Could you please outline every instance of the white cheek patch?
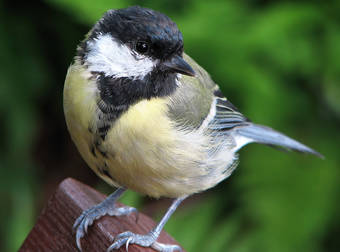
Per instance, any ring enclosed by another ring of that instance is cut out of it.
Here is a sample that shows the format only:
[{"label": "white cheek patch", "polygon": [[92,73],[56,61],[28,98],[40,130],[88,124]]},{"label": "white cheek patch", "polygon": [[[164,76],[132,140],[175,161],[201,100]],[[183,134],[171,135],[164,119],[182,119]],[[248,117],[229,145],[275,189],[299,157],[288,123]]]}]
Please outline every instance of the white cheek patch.
[{"label": "white cheek patch", "polygon": [[132,51],[129,47],[114,40],[109,34],[101,35],[92,41],[87,42],[87,44],[89,51],[87,58],[87,60],[89,67],[89,71],[100,72],[104,72],[106,76],[110,76],[118,78],[122,77],[126,77],[134,79],[143,79],[146,75],[152,71],[157,62],[152,60],[146,56],[140,55]]}]

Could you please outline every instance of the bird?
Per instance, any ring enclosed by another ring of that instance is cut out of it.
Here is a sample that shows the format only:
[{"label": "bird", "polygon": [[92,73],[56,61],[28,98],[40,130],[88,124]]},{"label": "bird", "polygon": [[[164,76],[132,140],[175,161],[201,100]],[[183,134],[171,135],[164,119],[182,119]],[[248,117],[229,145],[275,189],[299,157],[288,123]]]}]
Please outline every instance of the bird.
[{"label": "bird", "polygon": [[201,192],[213,187],[230,176],[239,163],[238,150],[249,143],[258,143],[311,154],[322,157],[320,153],[267,126],[256,124],[246,117],[226,98],[207,72],[184,52],[183,37],[176,24],[166,15],[154,10],[138,6],[133,6],[126,8],[108,10],[95,24],[78,46],[73,62],[68,69],[64,86],[64,113],[68,130],[79,152],[90,168],[103,180],[117,189],[102,202],[84,211],[76,220],[73,226],[76,236],[76,245],[81,252],[81,239],[86,235],[88,228],[97,219],[105,215],[122,216],[137,212],[134,207],[117,207],[116,202],[127,189],[155,198],[165,197],[172,198],[173,202],[159,223],[148,234],[137,234],[127,231],[117,235],[106,251],[112,251],[131,244],[152,248],[157,251],[169,252],[182,250],[178,245],[157,243],[158,237],[166,222],[184,199],[193,194]]}]

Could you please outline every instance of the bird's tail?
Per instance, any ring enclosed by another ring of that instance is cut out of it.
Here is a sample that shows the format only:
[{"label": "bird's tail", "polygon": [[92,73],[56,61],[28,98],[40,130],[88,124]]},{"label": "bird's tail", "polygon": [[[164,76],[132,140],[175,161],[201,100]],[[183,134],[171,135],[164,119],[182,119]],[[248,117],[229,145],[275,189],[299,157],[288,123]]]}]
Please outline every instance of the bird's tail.
[{"label": "bird's tail", "polygon": [[246,125],[248,126],[239,127],[234,129],[236,134],[242,138],[248,139],[247,143],[254,142],[270,145],[279,146],[286,148],[284,149],[294,150],[300,152],[312,154],[317,156],[323,159],[323,155],[301,143],[283,134],[276,131],[271,128],[265,126],[253,124]]}]

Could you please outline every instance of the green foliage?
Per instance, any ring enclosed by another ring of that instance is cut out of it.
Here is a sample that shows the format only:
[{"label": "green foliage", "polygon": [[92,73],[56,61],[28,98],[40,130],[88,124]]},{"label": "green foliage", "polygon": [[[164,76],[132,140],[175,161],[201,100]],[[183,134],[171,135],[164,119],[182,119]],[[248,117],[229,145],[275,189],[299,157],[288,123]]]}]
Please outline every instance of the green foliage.
[{"label": "green foliage", "polygon": [[47,0],[47,2],[54,4],[56,8],[60,8],[65,11],[69,13],[76,19],[86,24],[91,24],[96,22],[103,14],[107,10],[112,8],[112,6],[114,1],[114,8],[122,8],[126,7],[126,1],[122,0],[114,0],[116,1],[108,0],[103,0],[94,2],[90,0],[75,0],[71,1],[67,0]]},{"label": "green foliage", "polygon": [[[52,174],[60,181],[65,176],[79,176],[53,167],[53,161],[43,165],[41,151],[35,158],[32,149],[47,148],[56,161],[61,157],[58,138],[69,139],[65,129],[62,136],[50,134],[45,147],[38,141],[46,128],[64,127],[61,106],[63,78],[74,53],[75,46],[90,27],[107,9],[124,7],[136,4],[156,9],[169,15],[178,25],[184,36],[185,50],[210,73],[214,80],[219,83],[226,96],[247,116],[256,122],[278,129],[316,149],[326,156],[326,160],[295,154],[286,154],[267,147],[251,145],[240,151],[241,163],[231,178],[222,183],[199,202],[177,212],[165,228],[189,251],[337,251],[340,245],[337,235],[340,230],[340,207],[337,201],[340,190],[339,128],[340,124],[340,38],[339,1],[295,1],[199,0],[192,1],[168,0],[157,1],[143,0],[88,1],[46,0],[41,3],[27,5],[27,9],[14,9],[12,4],[0,3],[1,58],[0,115],[1,122],[0,171],[0,217],[3,221],[0,230],[0,251],[16,251],[34,223],[42,191],[47,187],[45,174]],[[142,205],[139,195],[131,193],[123,200],[130,205]],[[49,114],[42,106],[48,103]]]}]

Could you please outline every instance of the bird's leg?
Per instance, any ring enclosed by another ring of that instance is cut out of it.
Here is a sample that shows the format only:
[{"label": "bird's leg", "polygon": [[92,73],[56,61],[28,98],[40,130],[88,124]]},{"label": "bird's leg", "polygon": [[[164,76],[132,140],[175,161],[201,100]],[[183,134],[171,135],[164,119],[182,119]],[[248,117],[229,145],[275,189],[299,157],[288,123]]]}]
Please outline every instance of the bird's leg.
[{"label": "bird's leg", "polygon": [[104,201],[82,212],[82,213],[76,220],[73,226],[73,229],[76,234],[76,242],[79,249],[81,252],[81,244],[80,239],[86,235],[88,227],[93,224],[94,220],[98,219],[104,215],[117,216],[127,215],[133,212],[137,212],[136,208],[128,207],[116,207],[115,204],[118,199],[126,190],[125,188],[118,188],[117,190],[107,197]]},{"label": "bird's leg", "polygon": [[176,245],[172,245],[164,244],[156,242],[156,241],[160,234],[164,226],[170,217],[179,205],[186,197],[176,198],[166,213],[157,226],[148,233],[149,234],[143,235],[139,234],[135,234],[129,231],[120,234],[115,237],[114,243],[106,250],[109,252],[114,249],[118,249],[125,244],[127,252],[129,244],[136,244],[145,247],[151,247],[157,251],[165,252],[182,251],[180,247]]}]

